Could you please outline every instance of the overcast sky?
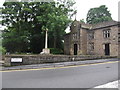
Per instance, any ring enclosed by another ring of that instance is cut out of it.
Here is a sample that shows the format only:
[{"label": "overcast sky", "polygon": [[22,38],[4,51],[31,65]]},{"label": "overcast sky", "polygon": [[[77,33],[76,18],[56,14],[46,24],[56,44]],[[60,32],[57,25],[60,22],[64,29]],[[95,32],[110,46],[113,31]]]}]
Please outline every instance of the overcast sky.
[{"label": "overcast sky", "polygon": [[[86,18],[87,13],[90,8],[99,7],[101,5],[105,5],[109,8],[108,9],[112,15],[113,20],[119,21],[118,20],[118,3],[120,0],[75,0],[76,3],[75,6],[77,10],[77,16],[76,14],[77,20],[83,19],[87,19]],[[0,0],[0,6],[2,6],[2,5],[5,0]],[[74,17],[73,18],[74,20]]]},{"label": "overcast sky", "polygon": [[113,20],[119,21],[118,20],[118,3],[120,0],[75,0],[76,2],[76,8],[78,13],[77,14],[77,20],[83,19],[87,19],[86,18],[87,13],[90,8],[99,7],[101,5],[105,5],[109,8],[108,9],[112,15]]}]

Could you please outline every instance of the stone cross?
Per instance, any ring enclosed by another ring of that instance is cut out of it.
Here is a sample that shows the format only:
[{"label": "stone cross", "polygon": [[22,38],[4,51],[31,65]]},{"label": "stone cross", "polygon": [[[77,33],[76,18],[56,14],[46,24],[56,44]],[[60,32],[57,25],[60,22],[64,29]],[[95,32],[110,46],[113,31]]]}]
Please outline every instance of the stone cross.
[{"label": "stone cross", "polygon": [[45,47],[41,53],[42,54],[50,54],[50,49],[48,47],[48,29],[46,29],[45,32]]},{"label": "stone cross", "polygon": [[49,48],[47,47],[48,41],[48,32],[47,34],[48,30],[49,29],[46,29],[46,33],[45,40],[45,48]]}]

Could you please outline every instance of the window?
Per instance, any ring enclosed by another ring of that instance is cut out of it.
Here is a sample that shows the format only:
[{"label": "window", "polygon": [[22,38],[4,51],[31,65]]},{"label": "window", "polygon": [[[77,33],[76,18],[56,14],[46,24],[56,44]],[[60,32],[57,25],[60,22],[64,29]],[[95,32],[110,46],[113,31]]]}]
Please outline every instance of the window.
[{"label": "window", "polygon": [[77,34],[75,32],[73,35],[73,39],[77,39]]},{"label": "window", "polygon": [[94,32],[89,32],[88,37],[89,41],[90,40],[94,39]]},{"label": "window", "polygon": [[94,43],[89,43],[89,50],[92,51],[94,50]]},{"label": "window", "polygon": [[105,38],[109,38],[110,36],[110,30],[104,30],[103,33],[103,37]]}]

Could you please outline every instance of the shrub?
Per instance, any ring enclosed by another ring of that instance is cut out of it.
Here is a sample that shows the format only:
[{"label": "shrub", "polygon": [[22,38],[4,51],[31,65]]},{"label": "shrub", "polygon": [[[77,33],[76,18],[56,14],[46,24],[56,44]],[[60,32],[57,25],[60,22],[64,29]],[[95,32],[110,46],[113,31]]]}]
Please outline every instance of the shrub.
[{"label": "shrub", "polygon": [[6,49],[4,47],[0,46],[0,54],[5,54],[6,53]]},{"label": "shrub", "polygon": [[63,54],[63,50],[56,48],[48,48],[50,49],[50,53],[53,54]]}]

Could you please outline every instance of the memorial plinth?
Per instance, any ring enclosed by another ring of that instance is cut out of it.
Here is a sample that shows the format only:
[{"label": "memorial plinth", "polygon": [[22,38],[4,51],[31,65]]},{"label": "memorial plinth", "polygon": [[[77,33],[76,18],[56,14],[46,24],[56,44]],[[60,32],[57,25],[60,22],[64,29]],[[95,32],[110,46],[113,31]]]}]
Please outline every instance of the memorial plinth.
[{"label": "memorial plinth", "polygon": [[42,52],[45,54],[50,54],[50,49],[46,48],[44,48]]}]

